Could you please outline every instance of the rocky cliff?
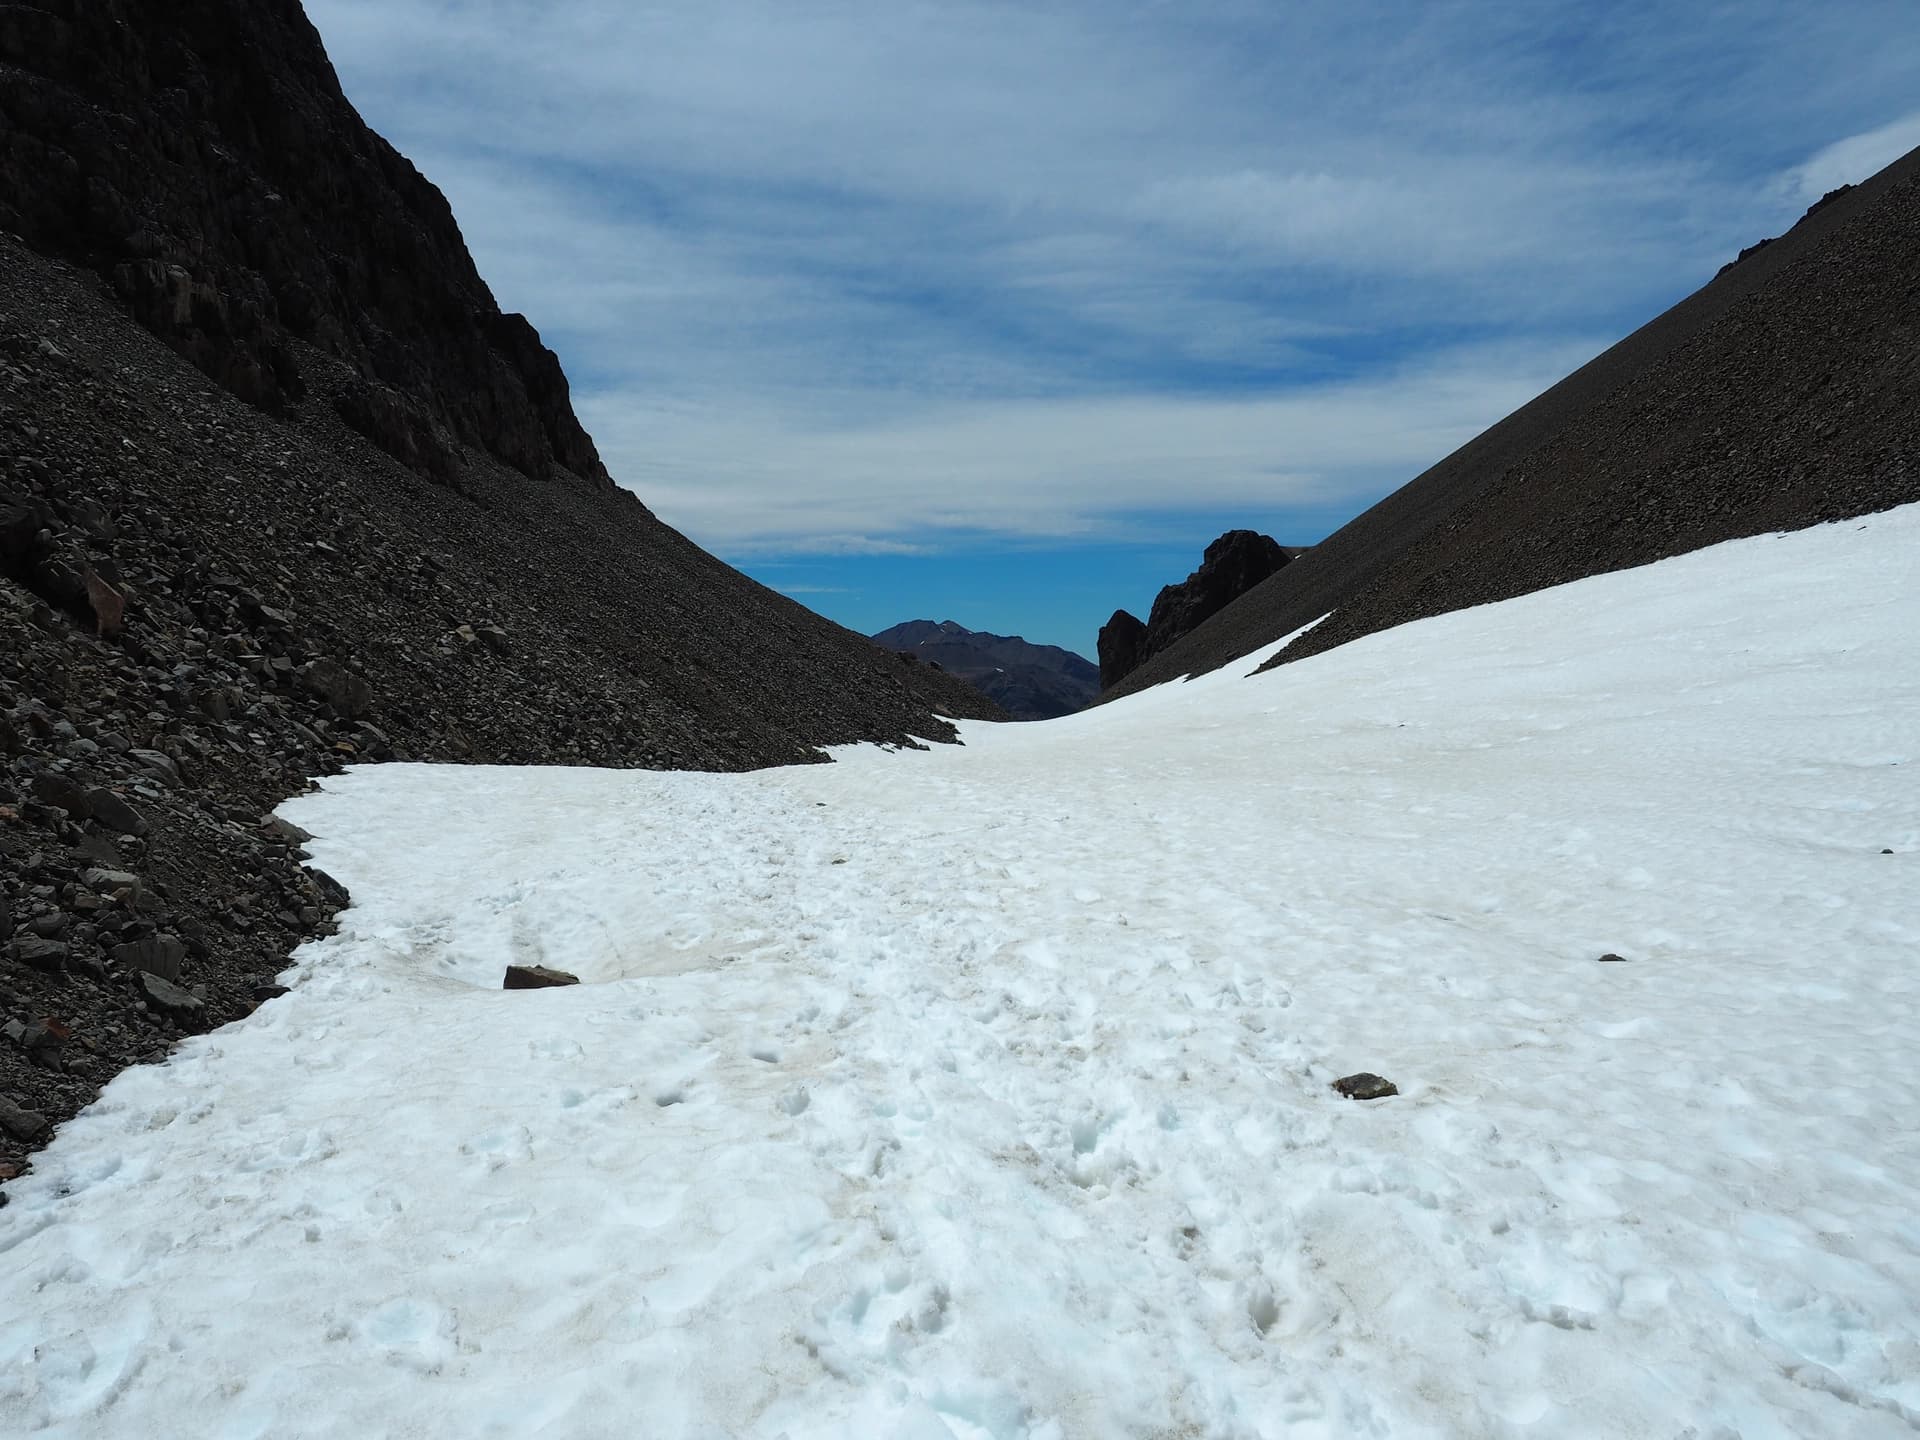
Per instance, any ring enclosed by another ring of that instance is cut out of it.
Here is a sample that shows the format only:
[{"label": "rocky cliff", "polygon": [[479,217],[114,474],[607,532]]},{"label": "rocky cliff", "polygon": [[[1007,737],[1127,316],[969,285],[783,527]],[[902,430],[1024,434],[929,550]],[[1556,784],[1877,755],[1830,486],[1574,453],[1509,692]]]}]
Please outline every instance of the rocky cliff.
[{"label": "rocky cliff", "polygon": [[[0,224],[34,249],[96,270],[135,319],[237,396],[281,416],[316,388],[350,424],[414,470],[455,481],[478,450],[537,480],[568,474],[600,488],[611,484],[591,441],[573,414],[565,374],[525,317],[502,313],[472,263],[445,198],[353,111],[298,0],[25,0],[0,7]],[[336,368],[303,364],[295,340],[344,363]]]}]

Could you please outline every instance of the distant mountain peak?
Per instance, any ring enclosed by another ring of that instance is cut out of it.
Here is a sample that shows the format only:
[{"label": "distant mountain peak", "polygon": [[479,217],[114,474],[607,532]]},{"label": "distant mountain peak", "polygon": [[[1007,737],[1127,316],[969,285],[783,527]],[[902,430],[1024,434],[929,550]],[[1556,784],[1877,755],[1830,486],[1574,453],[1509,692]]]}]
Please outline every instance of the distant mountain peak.
[{"label": "distant mountain peak", "polygon": [[917,620],[900,623],[871,637],[877,644],[921,661],[934,664],[974,685],[1017,719],[1048,719],[1077,711],[1091,702],[1098,692],[1099,668],[1084,657],[1060,647],[1033,644],[1020,637],[973,631],[950,619],[937,622]]}]

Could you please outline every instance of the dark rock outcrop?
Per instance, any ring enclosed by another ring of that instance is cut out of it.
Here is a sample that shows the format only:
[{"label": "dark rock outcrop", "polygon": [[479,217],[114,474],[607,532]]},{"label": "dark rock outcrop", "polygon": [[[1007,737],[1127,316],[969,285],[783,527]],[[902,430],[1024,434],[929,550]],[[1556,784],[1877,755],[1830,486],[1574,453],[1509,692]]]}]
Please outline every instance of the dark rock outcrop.
[{"label": "dark rock outcrop", "polygon": [[936,666],[968,683],[1017,720],[1049,719],[1074,712],[1090,704],[1097,694],[1098,670],[1088,659],[1060,647],[1031,644],[1022,638],[970,631],[951,620],[940,622],[917,620],[896,625],[871,637],[875,643],[913,660]]},{"label": "dark rock outcrop", "polygon": [[1109,689],[1137,668],[1143,659],[1147,625],[1129,611],[1118,608],[1099,632],[1097,644],[1101,690]]},{"label": "dark rock outcrop", "polygon": [[1706,545],[1870,513],[1920,499],[1920,157],[1918,150],[1861,184],[1836,192],[1788,231],[1382,501],[1169,649],[1151,657],[1102,700],[1228,663],[1326,616],[1272,662],[1287,663],[1391,626],[1681,554]]},{"label": "dark rock outcrop", "polygon": [[[131,316],[249,404],[283,416],[310,390],[321,386],[347,423],[414,470],[449,483],[463,475],[471,446],[537,479],[565,471],[594,486],[611,485],[591,440],[575,418],[561,366],[523,316],[502,313],[474,267],[444,196],[355,114],[297,0],[25,0],[0,7],[0,224],[38,250],[97,270]],[[346,362],[330,375],[302,362],[296,341]]]},{"label": "dark rock outcrop", "polygon": [[1163,586],[1144,625],[1126,610],[1117,611],[1100,635],[1102,689],[1116,685],[1150,657],[1160,654],[1241,596],[1286,566],[1299,552],[1253,530],[1232,530],[1220,536],[1206,547],[1201,565],[1182,582]]}]

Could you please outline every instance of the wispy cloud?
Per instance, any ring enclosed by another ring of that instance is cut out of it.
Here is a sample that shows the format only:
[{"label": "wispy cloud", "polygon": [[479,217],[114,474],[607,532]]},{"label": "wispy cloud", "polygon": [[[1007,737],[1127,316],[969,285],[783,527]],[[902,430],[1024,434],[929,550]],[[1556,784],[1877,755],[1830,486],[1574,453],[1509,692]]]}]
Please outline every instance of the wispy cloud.
[{"label": "wispy cloud", "polygon": [[1451,351],[1416,368],[1274,392],[1217,396],[1135,393],[1040,399],[985,399],[864,421],[821,424],[749,404],[724,413],[655,410],[638,394],[610,393],[589,399],[584,417],[617,467],[663,513],[725,554],[788,549],[825,553],[895,552],[989,532],[1017,538],[1119,538],[1136,517],[1154,512],[1323,506],[1375,492],[1446,453],[1595,353],[1599,342]]},{"label": "wispy cloud", "polygon": [[1360,502],[1391,487],[1710,274],[1745,243],[1780,230],[1811,197],[1920,142],[1920,56],[1907,0],[1748,0],[1733,9],[1637,0],[1601,7],[1516,6],[1455,0],[1369,0],[1343,7],[1136,0],[737,0],[725,5],[588,0],[309,0],[352,98],[445,189],[502,304],[528,312],[566,361],[580,407],[616,475],[694,538],[737,552],[901,553],[970,535],[1111,537],[1142,511]]},{"label": "wispy cloud", "polygon": [[1920,145],[1920,110],[1892,122],[1826,145],[1806,161],[1789,169],[1778,184],[1797,203],[1810,203],[1842,185],[1859,182]]}]

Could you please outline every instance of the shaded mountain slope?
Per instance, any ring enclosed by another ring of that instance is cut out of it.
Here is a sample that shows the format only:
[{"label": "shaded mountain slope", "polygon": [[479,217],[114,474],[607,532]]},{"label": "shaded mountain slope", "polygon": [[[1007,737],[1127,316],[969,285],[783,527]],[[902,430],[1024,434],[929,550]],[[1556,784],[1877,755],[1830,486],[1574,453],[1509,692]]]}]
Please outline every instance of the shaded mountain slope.
[{"label": "shaded mountain slope", "polygon": [[1004,717],[962,681],[887,653],[709,557],[607,479],[567,403],[565,377],[526,324],[495,309],[437,192],[353,117],[299,8],[291,3],[53,4],[0,5],[0,1048],[0,1177],[123,1066],[248,1011],[300,940],[323,930],[345,895],[299,865],[298,838],[262,818],[284,796],[356,760],[478,761],[734,770],[815,759],[824,744],[951,737],[942,715]]},{"label": "shaded mountain slope", "polygon": [[1060,647],[1032,644],[1024,639],[968,630],[955,622],[918,620],[896,625],[871,637],[879,646],[935,664],[967,681],[1016,719],[1033,720],[1053,718],[1078,711],[1094,700],[1099,688],[1099,669],[1083,657]]},{"label": "shaded mountain slope", "polygon": [[[97,269],[138,321],[238,395],[280,414],[318,385],[347,420],[411,466],[449,480],[464,472],[470,451],[482,451],[537,479],[565,470],[592,486],[612,484],[572,410],[565,375],[523,316],[502,314],[471,260],[445,197],[353,111],[298,0],[29,0],[0,7],[0,225],[34,248]],[[302,362],[291,342],[305,341],[346,364],[324,375]]]},{"label": "shaded mountain slope", "polygon": [[[457,492],[399,466],[311,397],[279,420],[241,403],[120,315],[97,281],[0,242],[0,1098],[34,1119],[0,1131],[0,1170],[90,1098],[123,1063],[163,1054],[170,1040],[244,1015],[298,942],[321,926],[344,897],[302,869],[289,839],[260,818],[307,779],[358,760],[415,759],[733,769],[812,759],[821,744],[950,734],[935,714],[1000,716],[970,685],[895,657],[726,568],[616,491],[538,484],[481,455]],[[124,633],[101,637],[84,582],[87,567],[114,578],[125,600]]]},{"label": "shaded mountain slope", "polygon": [[1670,556],[1719,541],[1868,513],[1920,497],[1920,151],[1812,210],[1800,223],[1394,493],[1124,680],[1112,696],[1219,667],[1331,612],[1333,616],[1284,652],[1290,660],[1408,621]]}]

